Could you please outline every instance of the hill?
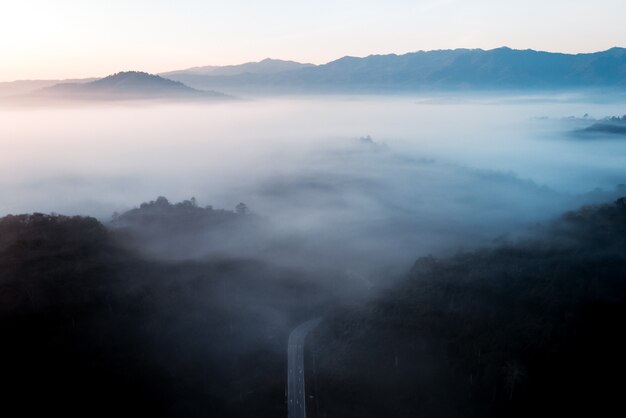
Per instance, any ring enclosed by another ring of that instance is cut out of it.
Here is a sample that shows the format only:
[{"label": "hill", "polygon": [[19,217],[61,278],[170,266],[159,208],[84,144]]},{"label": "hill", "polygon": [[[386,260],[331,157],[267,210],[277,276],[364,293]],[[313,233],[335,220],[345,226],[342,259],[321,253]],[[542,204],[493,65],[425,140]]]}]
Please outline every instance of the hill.
[{"label": "hill", "polygon": [[[315,312],[329,299],[328,292],[305,272],[288,270],[259,260],[215,257],[181,261],[167,261],[144,257],[134,250],[132,243],[149,234],[152,227],[161,231],[186,230],[195,226],[217,234],[215,225],[247,217],[241,212],[196,207],[191,201],[172,204],[161,198],[118,216],[116,228],[110,228],[93,218],[38,214],[0,217],[0,326],[3,342],[0,346],[0,357],[12,360],[4,364],[3,377],[11,386],[4,394],[3,410],[10,416],[39,416],[45,412],[55,411],[65,417],[107,417],[123,411],[122,416],[183,417],[222,417],[287,416],[283,400],[286,374],[281,372],[286,365],[283,351],[290,330]],[[27,402],[34,395],[40,402]]]},{"label": "hill", "polygon": [[506,242],[494,247],[441,259],[430,257],[419,259],[402,284],[368,303],[336,309],[311,337],[317,375],[311,386],[320,388],[315,395],[318,416],[367,417],[391,416],[464,417],[504,417],[603,416],[618,407],[626,363],[623,355],[626,345],[619,331],[626,317],[626,197],[612,204],[584,207],[536,230],[532,238],[518,242]]},{"label": "hill", "polygon": [[178,81],[171,80],[157,75],[134,71],[121,72],[96,80],[84,83],[63,83],[44,88],[32,94],[33,97],[42,98],[92,100],[121,100],[144,99],[207,99],[228,98],[224,94],[213,91],[204,91],[192,88]]},{"label": "hill", "polygon": [[607,118],[597,122],[590,126],[582,130],[580,133],[595,134],[609,134],[626,135],[626,115],[620,117],[613,117]]}]

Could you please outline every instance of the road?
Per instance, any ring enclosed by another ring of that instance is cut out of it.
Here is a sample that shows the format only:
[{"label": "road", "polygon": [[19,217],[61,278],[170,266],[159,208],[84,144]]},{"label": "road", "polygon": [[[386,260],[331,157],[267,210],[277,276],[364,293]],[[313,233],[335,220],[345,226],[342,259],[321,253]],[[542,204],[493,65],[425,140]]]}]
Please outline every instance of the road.
[{"label": "road", "polygon": [[319,318],[302,323],[291,332],[288,343],[288,418],[306,418],[306,399],[305,384],[304,361],[304,343],[307,335],[320,323],[321,319]]}]

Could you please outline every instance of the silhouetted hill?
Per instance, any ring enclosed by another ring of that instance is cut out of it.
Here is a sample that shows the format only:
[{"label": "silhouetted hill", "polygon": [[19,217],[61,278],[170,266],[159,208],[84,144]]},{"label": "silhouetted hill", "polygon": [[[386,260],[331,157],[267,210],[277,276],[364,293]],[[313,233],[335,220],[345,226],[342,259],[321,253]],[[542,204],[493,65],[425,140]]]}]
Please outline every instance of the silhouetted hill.
[{"label": "silhouetted hill", "polygon": [[322,65],[290,70],[274,74],[208,74],[170,73],[172,78],[197,88],[204,88],[276,91],[320,91],[324,92],[345,91],[363,91],[368,92],[461,89],[519,89],[523,88],[548,89],[605,87],[626,88],[626,49],[614,48],[601,52],[576,55],[504,48],[490,50],[467,49],[423,51],[399,55],[374,55],[363,58],[347,57]]},{"label": "silhouetted hill", "polygon": [[224,94],[212,91],[203,91],[192,88],[180,82],[143,72],[129,71],[114,74],[94,81],[83,83],[64,83],[45,88],[33,94],[34,96],[61,99],[111,100],[140,99],[209,99],[228,98]]},{"label": "silhouetted hill", "polygon": [[626,115],[619,117],[612,117],[601,120],[586,128],[578,133],[589,134],[609,134],[626,135]]}]

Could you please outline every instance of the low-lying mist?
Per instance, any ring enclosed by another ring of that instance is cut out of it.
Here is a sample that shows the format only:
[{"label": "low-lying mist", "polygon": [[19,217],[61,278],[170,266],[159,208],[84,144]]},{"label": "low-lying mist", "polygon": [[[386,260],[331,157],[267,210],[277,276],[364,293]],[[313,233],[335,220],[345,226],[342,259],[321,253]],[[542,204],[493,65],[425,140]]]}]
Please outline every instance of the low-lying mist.
[{"label": "low-lying mist", "polygon": [[[86,106],[1,108],[0,115],[0,331],[5,380],[10,383],[5,409],[36,416],[55,411],[64,416],[130,416],[239,417],[288,415],[286,350],[290,333],[305,320],[324,318],[306,343],[307,397],[320,416],[542,416],[543,400],[558,410],[573,397],[596,407],[614,380],[601,381],[613,368],[616,382],[623,376],[622,345],[610,342],[624,317],[624,199],[626,170],[626,144],[620,136],[580,133],[597,118],[624,113],[620,102],[599,103],[574,94],[550,97],[304,97],[208,104],[129,103]],[[583,204],[606,203],[561,215]],[[581,396],[591,386],[596,397]]]},{"label": "low-lying mist", "polygon": [[584,119],[565,119],[586,114],[601,116],[624,113],[620,102],[593,103],[581,95],[561,95],[549,98],[512,96],[420,97],[315,97],[266,99],[202,105],[127,104],[87,107],[1,109],[0,134],[4,150],[0,156],[0,190],[5,198],[0,204],[0,213],[50,212],[92,215],[107,223],[114,212],[123,212],[163,195],[173,203],[194,197],[200,206],[230,209],[242,201],[256,217],[254,226],[223,232],[195,230],[145,241],[141,251],[158,258],[175,259],[199,258],[213,255],[269,259],[290,266],[323,264],[369,283],[376,275],[404,272],[417,256],[488,244],[495,238],[504,238],[580,204],[611,199],[626,175],[626,142],[608,138],[585,141],[568,134],[584,125]]}]

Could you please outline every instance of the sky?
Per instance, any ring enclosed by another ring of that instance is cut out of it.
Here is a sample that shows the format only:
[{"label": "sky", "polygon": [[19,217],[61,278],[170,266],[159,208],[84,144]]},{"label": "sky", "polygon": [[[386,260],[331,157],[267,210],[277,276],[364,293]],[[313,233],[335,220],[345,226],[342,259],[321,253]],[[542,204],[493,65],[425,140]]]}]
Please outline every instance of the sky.
[{"label": "sky", "polygon": [[622,0],[367,0],[320,0],[310,1],[288,0],[106,0],[0,0],[0,80],[98,77],[125,70],[139,70],[153,73],[196,66],[237,64],[271,57],[320,64],[348,55],[359,56],[438,49],[508,47],[574,53],[604,50],[614,46],[626,46],[626,1]]}]

